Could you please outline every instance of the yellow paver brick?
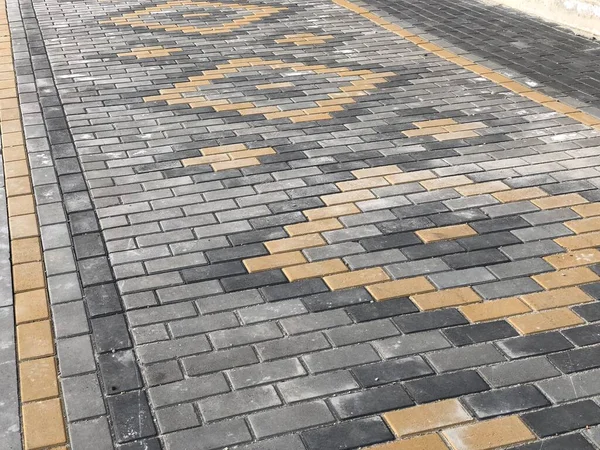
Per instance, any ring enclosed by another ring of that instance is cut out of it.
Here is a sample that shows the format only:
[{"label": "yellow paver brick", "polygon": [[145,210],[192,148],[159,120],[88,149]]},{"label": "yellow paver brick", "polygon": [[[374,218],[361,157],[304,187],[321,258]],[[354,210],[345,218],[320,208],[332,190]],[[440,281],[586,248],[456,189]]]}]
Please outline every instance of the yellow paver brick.
[{"label": "yellow paver brick", "polygon": [[444,141],[451,140],[468,138],[475,137],[479,137],[478,133],[468,130],[464,131],[460,131],[439,133],[434,135],[434,138],[439,141]]},{"label": "yellow paver brick", "polygon": [[528,442],[537,438],[522,421],[518,416],[508,416],[453,428],[442,431],[442,434],[451,445],[454,450],[491,450],[512,445]]},{"label": "yellow paver brick", "polygon": [[391,442],[370,447],[365,450],[449,450],[449,448],[438,434],[433,433]]},{"label": "yellow paver brick", "polygon": [[462,306],[459,309],[464,316],[471,322],[484,322],[526,313],[531,312],[531,309],[521,300],[515,297],[511,297],[507,298],[501,299]]},{"label": "yellow paver brick", "polygon": [[32,193],[32,190],[30,182],[29,177],[19,177],[5,180],[5,185],[8,198],[9,197],[28,194]]},{"label": "yellow paver brick", "polygon": [[565,222],[563,224],[575,232],[575,233],[580,234],[597,231],[600,231],[600,217],[589,217],[584,219],[574,220]]},{"label": "yellow paver brick", "polygon": [[557,244],[569,250],[576,250],[600,246],[600,232],[592,232],[588,233],[579,235],[562,237],[554,240]]},{"label": "yellow paver brick", "polygon": [[[437,119],[425,121],[416,122],[412,123],[419,128],[423,128],[440,127],[444,126],[457,124],[456,120],[449,118],[444,119]],[[425,44],[428,45],[434,45],[432,44]]]},{"label": "yellow paver brick", "polygon": [[326,241],[318,234],[309,234],[305,235],[301,235],[296,237],[274,240],[265,242],[264,244],[268,251],[273,254],[316,247],[326,245]]},{"label": "yellow paver brick", "polygon": [[495,198],[504,203],[508,203],[539,198],[548,196],[549,194],[545,192],[541,189],[537,187],[531,187],[527,188],[524,188],[508,190],[497,192],[492,194]]},{"label": "yellow paver brick", "polygon": [[570,193],[559,195],[546,197],[532,200],[535,205],[544,210],[560,208],[582,204],[589,202],[580,195],[576,193]]},{"label": "yellow paver brick", "polygon": [[54,357],[48,357],[39,359],[24,361],[19,364],[21,402],[27,402],[41,400],[59,396],[56,366]]},{"label": "yellow paver brick", "polygon": [[469,123],[464,123],[446,126],[443,128],[448,132],[455,132],[468,131],[477,129],[486,128],[485,124],[481,122],[467,122]]},{"label": "yellow paver brick", "polygon": [[256,158],[247,158],[231,161],[218,162],[211,164],[213,170],[218,171],[226,170],[230,169],[239,168],[257,165],[260,165],[260,161]]},{"label": "yellow paver brick", "polygon": [[32,291],[24,292],[15,294],[15,315],[17,324],[27,322],[43,320],[49,317],[46,291],[44,288]]},{"label": "yellow paver brick", "polygon": [[583,266],[600,262],[600,251],[592,248],[590,249],[583,249],[570,252],[551,255],[544,258],[547,262],[557,269],[562,269]]},{"label": "yellow paver brick", "polygon": [[19,360],[21,360],[51,356],[54,352],[54,348],[50,323],[48,319],[41,321],[25,323],[17,325],[17,347]]},{"label": "yellow paver brick", "polygon": [[359,208],[355,204],[351,203],[347,203],[328,207],[317,208],[303,211],[303,214],[311,221],[344,216],[349,215],[356,214],[361,212]]},{"label": "yellow paver brick", "polygon": [[543,310],[550,309],[572,305],[590,302],[594,300],[577,287],[568,287],[565,288],[529,294],[521,296],[521,299],[527,303],[533,310]]},{"label": "yellow paver brick", "polygon": [[367,289],[375,299],[379,301],[401,297],[405,297],[422,293],[430,292],[435,290],[434,286],[424,277],[420,276],[375,284],[367,287]]},{"label": "yellow paver brick", "polygon": [[306,222],[288,225],[284,227],[285,231],[291,236],[297,236],[306,234],[310,234],[339,229],[343,228],[343,225],[335,218],[326,219]]},{"label": "yellow paver brick", "polygon": [[37,221],[35,214],[28,214],[26,215],[22,215],[9,217],[9,223],[11,239],[17,239],[29,237],[38,236],[39,232]]},{"label": "yellow paver brick", "polygon": [[28,165],[26,160],[17,160],[19,161],[4,162],[5,178],[13,178],[25,176],[28,176],[29,172]]},{"label": "yellow paver brick", "polygon": [[341,259],[330,259],[301,265],[283,268],[283,271],[287,278],[292,281],[325,276],[337,273],[348,271],[348,269]]},{"label": "yellow paver brick", "polygon": [[380,187],[384,186],[388,186],[390,183],[383,177],[371,177],[373,178],[368,178],[346,181],[336,183],[337,187],[343,192]]},{"label": "yellow paver brick", "polygon": [[9,216],[15,216],[22,215],[31,214],[35,213],[35,209],[33,197],[30,193],[26,195],[9,197],[8,200],[8,208]]},{"label": "yellow paver brick", "polygon": [[591,203],[578,205],[572,207],[571,209],[581,216],[584,217],[600,216],[600,202]]},{"label": "yellow paver brick", "polygon": [[533,279],[544,288],[550,290],[570,286],[577,286],[586,283],[596,281],[600,279],[598,275],[586,267],[576,267],[574,268],[564,269],[556,271],[532,276]]},{"label": "yellow paver brick", "polygon": [[301,264],[307,261],[300,251],[293,251],[295,252],[281,253],[242,260],[249,273],[257,272]]},{"label": "yellow paver brick", "polygon": [[49,447],[61,444],[66,442],[66,438],[64,422],[60,400],[56,398],[37,402],[27,403],[22,406],[22,418],[25,450]]},{"label": "yellow paver brick", "polygon": [[233,160],[263,156],[274,154],[276,154],[275,150],[269,147],[264,148],[260,148],[243,151],[231,153],[227,155]]},{"label": "yellow paver brick", "polygon": [[41,252],[40,241],[38,237],[33,237],[29,238],[13,240],[11,242],[12,264],[19,264],[37,261],[41,261]]},{"label": "yellow paver brick", "polygon": [[455,190],[464,196],[469,196],[494,193],[499,191],[508,190],[511,188],[500,181],[491,181],[489,182],[477,183],[475,184],[456,187]]},{"label": "yellow paver brick", "polygon": [[383,281],[389,280],[389,277],[383,269],[377,267],[375,268],[371,268],[338,274],[325,277],[324,280],[331,290],[337,290],[360,286],[363,286]]},{"label": "yellow paver brick", "polygon": [[386,413],[382,416],[398,438],[405,437],[472,421],[471,416],[458,400],[453,399],[438,402],[425,404]]},{"label": "yellow paver brick", "polygon": [[433,310],[452,306],[456,306],[479,302],[481,301],[481,297],[472,289],[469,287],[463,287],[459,288],[455,288],[415,295],[410,298],[421,310]]},{"label": "yellow paver brick", "polygon": [[339,204],[348,203],[371,199],[375,198],[375,195],[369,190],[359,190],[347,192],[332,194],[321,196],[321,198],[326,205],[331,206]]},{"label": "yellow paver brick", "polygon": [[461,224],[457,225],[453,225],[441,227],[420,230],[416,231],[417,236],[422,239],[425,243],[454,239],[476,235],[476,231],[466,224]]},{"label": "yellow paver brick", "polygon": [[410,172],[386,176],[385,178],[392,184],[402,184],[407,183],[418,182],[430,179],[437,178],[436,174],[429,170],[422,170],[418,171]]},{"label": "yellow paver brick", "polygon": [[243,144],[231,144],[227,145],[213,147],[209,147],[201,149],[200,152],[205,156],[228,153],[239,151],[247,150],[247,146]]},{"label": "yellow paver brick", "polygon": [[15,293],[37,289],[45,287],[45,275],[41,261],[34,262],[30,262],[21,264],[13,264],[13,289]]},{"label": "yellow paver brick", "polygon": [[358,169],[351,172],[357,179],[375,177],[396,174],[402,173],[402,170],[398,166],[394,165],[388,165],[386,166],[381,166],[372,168]]},{"label": "yellow paver brick", "polygon": [[421,181],[421,185],[428,190],[435,190],[453,187],[475,183],[467,177],[463,175],[458,175],[456,176],[444,177],[440,178]]},{"label": "yellow paver brick", "polygon": [[535,312],[523,315],[511,317],[507,319],[521,334],[531,334],[578,325],[585,322],[568,308],[559,308],[547,310],[540,312]]},{"label": "yellow paver brick", "polygon": [[442,126],[436,126],[438,127],[433,127],[421,128],[409,130],[402,131],[402,133],[408,137],[415,137],[424,136],[437,135],[442,134],[447,132]]}]

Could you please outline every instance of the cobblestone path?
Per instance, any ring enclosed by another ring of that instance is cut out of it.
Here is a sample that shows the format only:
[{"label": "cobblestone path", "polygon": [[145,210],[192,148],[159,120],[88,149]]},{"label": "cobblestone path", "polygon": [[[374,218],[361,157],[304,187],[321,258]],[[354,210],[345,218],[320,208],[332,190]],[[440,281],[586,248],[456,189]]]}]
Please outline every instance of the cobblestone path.
[{"label": "cobblestone path", "polygon": [[[597,113],[600,64],[574,51],[553,79],[547,51],[597,44],[556,29],[550,48],[537,46],[551,25],[533,27],[533,38],[510,35],[504,41],[496,25],[484,50],[475,47],[487,30],[475,17],[476,41],[455,31],[469,26],[445,1],[415,2],[376,0],[373,5],[344,0],[77,0],[0,0],[0,124],[7,210],[0,242],[0,278],[12,279],[0,301],[0,373],[5,373],[3,401],[21,415],[0,415],[0,434],[9,450],[25,447],[82,450],[326,450],[367,448],[373,450],[600,449],[600,214],[600,117]],[[517,31],[517,25],[534,21],[491,8]],[[463,0],[455,8],[480,12],[483,6]],[[16,363],[14,356],[13,317],[16,322]]]}]

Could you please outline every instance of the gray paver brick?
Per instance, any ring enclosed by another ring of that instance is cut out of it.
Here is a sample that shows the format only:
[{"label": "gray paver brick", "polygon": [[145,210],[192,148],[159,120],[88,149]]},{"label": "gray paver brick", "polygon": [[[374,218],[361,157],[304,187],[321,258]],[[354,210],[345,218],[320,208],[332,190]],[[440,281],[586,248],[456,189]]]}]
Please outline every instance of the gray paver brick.
[{"label": "gray paver brick", "polygon": [[201,413],[205,420],[209,422],[215,420],[226,418],[279,405],[282,403],[275,390],[272,386],[261,386],[257,387],[239,390],[203,399],[198,402]]},{"label": "gray paver brick", "polygon": [[261,413],[254,414],[249,417],[249,421],[254,431],[259,438],[270,436],[288,431],[302,429],[331,422],[335,419],[324,402],[316,401],[318,402],[305,403],[281,408]]}]

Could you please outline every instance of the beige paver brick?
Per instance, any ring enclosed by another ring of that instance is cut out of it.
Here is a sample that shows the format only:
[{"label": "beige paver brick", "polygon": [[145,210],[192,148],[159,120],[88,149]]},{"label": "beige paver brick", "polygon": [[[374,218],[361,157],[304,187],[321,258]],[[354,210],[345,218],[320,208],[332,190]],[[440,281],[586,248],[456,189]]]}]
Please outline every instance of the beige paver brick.
[{"label": "beige paver brick", "polygon": [[335,218],[330,218],[321,220],[306,222],[299,223],[285,226],[284,228],[287,233],[291,236],[297,236],[301,235],[318,233],[326,231],[334,230],[343,228],[343,225]]},{"label": "beige paver brick", "polygon": [[24,361],[19,364],[21,402],[26,402],[40,400],[59,396],[56,366],[54,357],[48,357],[39,359]]},{"label": "beige paver brick", "polygon": [[405,173],[401,173],[384,177],[392,184],[402,184],[422,181],[437,178],[436,174],[429,170],[423,170],[419,171]]},{"label": "beige paver brick", "polygon": [[24,442],[26,450],[48,447],[61,444],[66,442],[66,437],[61,405],[60,400],[56,398],[37,402],[27,403],[22,406],[22,412],[23,416],[22,420],[23,426]]},{"label": "beige paver brick", "polygon": [[568,287],[559,289],[524,295],[520,298],[535,310],[543,310],[590,302],[594,300],[577,287]]},{"label": "beige paver brick", "polygon": [[466,224],[461,224],[457,225],[453,225],[441,227],[425,229],[416,231],[417,236],[422,239],[424,243],[455,239],[476,235],[476,231]]},{"label": "beige paver brick", "polygon": [[230,144],[228,145],[210,147],[204,148],[200,150],[202,155],[206,156],[218,154],[222,154],[235,152],[240,151],[247,150],[247,146],[244,144]]},{"label": "beige paver brick", "polygon": [[558,308],[539,312],[535,312],[523,315],[511,317],[507,319],[521,334],[530,334],[574,326],[584,323],[582,319],[574,313],[569,308]]},{"label": "beige paver brick", "polygon": [[587,217],[600,216],[600,202],[596,202],[592,203],[577,205],[570,208],[578,214],[583,217]]},{"label": "beige paver brick", "polygon": [[19,160],[17,161],[8,161],[4,163],[5,173],[5,178],[13,178],[17,177],[28,176],[29,172],[28,164],[26,160]]},{"label": "beige paver brick", "polygon": [[437,433],[432,433],[405,439],[369,447],[365,450],[449,450],[449,448]]},{"label": "beige paver brick", "polygon": [[548,196],[549,194],[537,187],[529,187],[527,188],[515,189],[496,192],[492,194],[495,198],[504,203],[509,203],[519,201],[529,200]]},{"label": "beige paver brick", "polygon": [[522,301],[515,297],[506,298],[462,306],[459,309],[464,316],[471,322],[481,322],[495,320],[501,318],[522,314],[530,312],[532,310]]},{"label": "beige paver brick", "polygon": [[14,216],[32,214],[35,212],[35,209],[33,197],[30,193],[26,195],[8,197],[8,208],[9,216]]},{"label": "beige paver brick", "polygon": [[458,175],[454,176],[438,178],[421,181],[420,184],[428,190],[435,190],[454,187],[469,184],[475,183],[467,177],[463,175]]},{"label": "beige paver brick", "polygon": [[256,158],[252,157],[251,158],[247,158],[229,161],[217,162],[211,164],[214,171],[219,171],[237,168],[247,167],[249,166],[260,165],[260,161]]},{"label": "beige paver brick", "polygon": [[324,280],[331,290],[338,290],[352,287],[369,285],[377,282],[389,280],[390,278],[383,269],[376,267],[377,268],[372,268],[332,275],[325,277]]},{"label": "beige paver brick", "polygon": [[433,285],[424,277],[420,276],[421,277],[416,277],[397,280],[375,284],[367,287],[367,289],[375,299],[379,301],[384,300],[401,297],[405,297],[417,294],[434,291],[435,289]]},{"label": "beige paver brick", "polygon": [[369,178],[401,173],[401,169],[395,165],[390,165],[386,166],[380,166],[372,168],[358,169],[351,172],[357,179]]},{"label": "beige paver brick", "polygon": [[552,272],[535,275],[532,278],[539,284],[546,289],[556,289],[561,287],[574,286],[590,282],[596,281],[600,279],[595,273],[586,267],[576,267],[574,268],[564,269]]},{"label": "beige paver brick", "polygon": [[315,262],[284,268],[283,271],[287,278],[291,281],[300,280],[310,278],[321,277],[337,273],[348,271],[348,269],[341,259],[331,259],[322,261]]},{"label": "beige paver brick", "polygon": [[9,217],[9,223],[11,239],[17,239],[31,237],[35,236],[39,236],[39,231],[37,221],[35,214],[28,214],[26,215],[22,215],[11,217]]},{"label": "beige paver brick", "polygon": [[53,355],[54,349],[51,328],[49,320],[42,320],[44,321],[33,322],[21,324],[17,326],[17,347],[19,360],[43,357]]},{"label": "beige paver brick", "polygon": [[9,197],[28,194],[32,193],[31,183],[29,177],[19,177],[5,180],[5,185],[8,198]]},{"label": "beige paver brick", "polygon": [[574,236],[568,236],[555,239],[554,242],[568,250],[576,250],[583,249],[600,246],[600,232],[593,232]]},{"label": "beige paver brick", "polygon": [[457,399],[451,399],[438,402],[425,404],[385,413],[383,417],[395,434],[400,438],[444,428],[450,426],[468,422],[473,419],[470,415]]},{"label": "beige paver brick", "polygon": [[449,118],[445,118],[447,119],[437,119],[425,121],[414,122],[413,125],[417,126],[419,128],[424,128],[439,127],[457,124],[456,120]]},{"label": "beige paver brick", "polygon": [[353,191],[325,195],[321,197],[324,203],[329,206],[346,203],[351,203],[359,201],[371,199],[375,198],[375,196],[370,190],[365,189]]},{"label": "beige paver brick", "polygon": [[545,197],[531,200],[535,205],[544,210],[560,208],[588,203],[588,200],[576,193],[569,193],[560,195]]},{"label": "beige paver brick", "polygon": [[336,183],[337,187],[343,192],[347,192],[357,190],[374,188],[379,187],[386,186],[390,184],[384,177],[373,177],[369,178],[366,178],[354,180],[340,182]]},{"label": "beige paver brick", "polygon": [[328,207],[317,208],[303,211],[303,214],[311,221],[325,219],[334,217],[338,217],[360,213],[360,209],[353,203],[347,203]]},{"label": "beige paver brick", "polygon": [[17,324],[21,323],[46,319],[49,317],[46,289],[39,289],[37,290],[15,294],[15,316]]},{"label": "beige paver brick", "polygon": [[439,141],[445,141],[449,140],[469,138],[474,137],[480,136],[475,132],[468,130],[463,131],[458,131],[435,134],[433,137]]},{"label": "beige paver brick", "polygon": [[302,253],[298,251],[293,251],[295,252],[281,253],[257,257],[244,260],[243,262],[249,273],[264,271],[272,269],[279,268],[301,264],[306,262],[306,260]]},{"label": "beige paver brick", "polygon": [[16,239],[11,241],[11,248],[12,264],[19,264],[37,261],[41,261],[41,249],[39,237],[30,237],[32,238]]},{"label": "beige paver brick", "polygon": [[556,268],[561,269],[583,266],[600,262],[600,251],[596,249],[593,248],[589,249],[583,249],[570,252],[551,255],[544,258],[547,262]]},{"label": "beige paver brick", "polygon": [[455,288],[439,291],[415,295],[411,297],[412,301],[420,308],[423,310],[433,310],[452,306],[456,306],[473,303],[481,301],[481,297],[472,289],[469,287],[463,287],[459,288]]},{"label": "beige paver brick", "polygon": [[518,416],[508,416],[489,420],[445,430],[441,432],[449,442],[454,450],[491,450],[511,445],[528,442],[537,439],[534,435]]},{"label": "beige paver brick", "polygon": [[573,220],[564,222],[565,227],[566,226],[578,234],[588,233],[589,232],[600,231],[600,217],[591,217],[583,219]]},{"label": "beige paver brick", "polygon": [[476,183],[476,184],[460,186],[455,188],[455,190],[464,196],[469,196],[485,194],[489,194],[505,190],[509,190],[511,188],[500,181],[488,181],[490,182]]},{"label": "beige paver brick", "polygon": [[326,241],[318,234],[307,234],[290,238],[274,240],[265,242],[264,244],[268,251],[272,254],[304,249],[326,245]]},{"label": "beige paver brick", "polygon": [[41,260],[32,262],[13,265],[13,289],[15,293],[38,289],[45,287],[45,276]]}]

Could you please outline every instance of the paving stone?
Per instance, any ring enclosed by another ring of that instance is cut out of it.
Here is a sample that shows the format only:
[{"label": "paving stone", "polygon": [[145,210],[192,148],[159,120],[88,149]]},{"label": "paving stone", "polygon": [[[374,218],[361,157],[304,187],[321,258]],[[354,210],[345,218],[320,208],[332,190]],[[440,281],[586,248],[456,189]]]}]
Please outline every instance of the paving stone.
[{"label": "paving stone", "polygon": [[418,403],[425,403],[488,390],[490,386],[474,371],[461,371],[452,373],[432,376],[406,382],[405,387],[413,399]]},{"label": "paving stone", "polygon": [[295,402],[335,394],[341,392],[357,389],[359,386],[349,372],[345,371],[338,371],[311,376],[301,377],[292,380],[279,383],[277,387],[286,402]]},{"label": "paving stone", "polygon": [[538,436],[543,437],[551,436],[598,424],[600,421],[600,407],[591,400],[586,400],[578,402],[546,409],[539,411],[525,414],[521,417],[525,422]]},{"label": "paving stone", "polygon": [[156,417],[157,423],[161,432],[166,433],[176,431],[182,429],[191,428],[200,425],[198,418],[192,404],[188,403],[184,403],[184,404],[163,408],[156,411]]},{"label": "paving stone", "polygon": [[91,420],[77,422],[70,425],[69,434],[71,445],[75,448],[86,450],[111,450],[113,446],[108,424],[106,417],[99,417]]},{"label": "paving stone", "polygon": [[259,385],[301,376],[306,373],[303,367],[297,359],[283,359],[249,366],[240,368],[232,369],[228,372],[228,376],[234,388],[239,389],[246,387]]},{"label": "paving stone", "polygon": [[443,332],[451,343],[457,346],[461,346],[516,336],[519,335],[506,321],[496,321],[451,328]]},{"label": "paving stone", "polygon": [[560,403],[587,397],[598,395],[600,388],[598,381],[598,369],[587,371],[540,381],[537,384],[547,397],[555,403]]},{"label": "paving stone", "polygon": [[549,356],[549,360],[564,373],[571,373],[589,369],[599,367],[600,363],[597,358],[600,351],[599,345],[594,347],[589,347],[569,350],[565,352]]},{"label": "paving stone", "polygon": [[149,399],[153,406],[160,407],[182,403],[225,392],[229,392],[230,390],[225,378],[222,374],[215,374],[202,377],[188,378],[184,380],[149,388],[148,393]]},{"label": "paving stone", "polygon": [[385,384],[397,381],[403,381],[435,373],[424,360],[419,355],[407,358],[390,360],[357,367],[352,369],[353,374],[363,387],[371,387]]},{"label": "paving stone", "polygon": [[165,445],[168,450],[184,450],[190,443],[194,441],[199,450],[209,450],[225,446],[229,446],[250,441],[251,437],[250,431],[244,421],[239,419],[230,421],[220,422],[204,426],[187,429],[171,433],[165,436]]},{"label": "paving stone", "polygon": [[559,450],[567,448],[586,450],[592,450],[594,447],[580,434],[572,434],[564,436],[541,440],[541,441],[523,446],[515,447],[515,450]]},{"label": "paving stone", "polygon": [[378,417],[371,417],[334,425],[304,432],[301,434],[308,449],[313,450],[321,449],[327,446],[333,449],[347,449],[370,445],[394,439],[392,434],[382,420]]},{"label": "paving stone", "polygon": [[302,357],[309,370],[313,373],[318,373],[358,365],[381,360],[370,345],[366,344],[358,344],[358,345],[329,350],[309,355]]},{"label": "paving stone", "polygon": [[132,391],[115,396],[111,396],[108,401],[110,412],[116,423],[116,438],[117,442],[124,442],[150,436],[155,433],[155,429],[150,412],[148,404],[143,391]]},{"label": "paving stone", "polygon": [[496,344],[510,359],[515,359],[539,355],[567,350],[573,348],[573,345],[558,332],[549,332],[526,336],[521,336],[500,341]]},{"label": "paving stone", "polygon": [[270,436],[293,430],[298,430],[331,422],[335,419],[324,402],[317,401],[316,402],[306,403],[285,407],[266,412],[250,415],[248,419],[252,428],[258,437],[263,437]]},{"label": "paving stone", "polygon": [[258,410],[264,409],[282,404],[278,396],[273,387],[269,386],[260,387],[245,389],[215,396],[205,399],[199,401],[200,410],[205,420],[210,421],[221,419]]},{"label": "paving stone", "polygon": [[426,356],[431,365],[439,372],[445,372],[475,367],[504,361],[504,357],[490,344],[485,344],[476,346],[469,346],[462,348],[454,348],[435,352],[427,354]]},{"label": "paving stone", "polygon": [[550,401],[537,389],[533,386],[529,385],[525,385],[484,392],[464,397],[463,401],[468,408],[472,410],[478,419],[487,419],[493,417],[525,411],[550,405]]},{"label": "paving stone", "polygon": [[340,418],[345,419],[397,409],[413,405],[413,402],[403,389],[397,384],[388,386],[366,390],[354,393],[336,396],[330,400],[333,409]]},{"label": "paving stone", "polygon": [[546,357],[538,357],[513,361],[511,362],[498,364],[479,369],[480,373],[484,376],[491,386],[496,387],[500,387],[533,381],[554,376],[560,375],[560,372],[550,363]]}]

